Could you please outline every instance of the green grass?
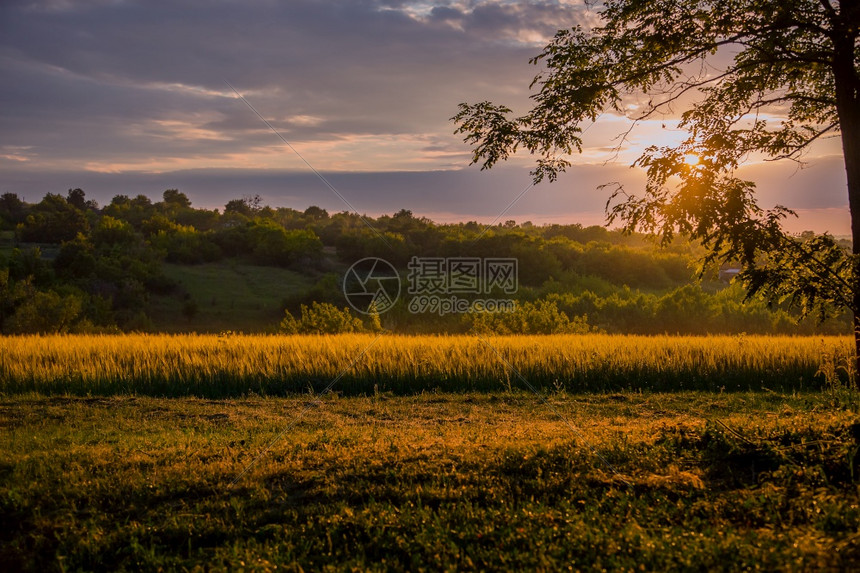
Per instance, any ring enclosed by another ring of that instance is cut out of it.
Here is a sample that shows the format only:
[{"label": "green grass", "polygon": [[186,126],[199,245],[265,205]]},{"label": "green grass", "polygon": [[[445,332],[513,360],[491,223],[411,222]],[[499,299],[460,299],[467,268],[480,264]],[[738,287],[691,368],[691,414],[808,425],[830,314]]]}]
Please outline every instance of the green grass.
[{"label": "green grass", "polygon": [[23,395],[0,400],[0,569],[25,571],[178,569],[311,570],[743,570],[849,570],[860,561],[860,494],[858,490],[858,405],[855,393],[709,393],[576,395],[559,392],[548,397],[553,407],[576,429],[572,429],[529,393],[507,392],[495,394],[329,397],[317,403],[305,397],[231,400],[163,399],[140,397],[84,398]]},{"label": "green grass", "polygon": [[246,264],[233,261],[195,265],[164,264],[164,273],[177,282],[197,305],[197,314],[190,320],[183,315],[184,302],[175,297],[153,297],[151,316],[156,330],[164,332],[215,332],[228,331],[262,332],[275,328],[282,318],[283,299],[298,292],[305,292],[315,283],[313,278],[290,270]]}]

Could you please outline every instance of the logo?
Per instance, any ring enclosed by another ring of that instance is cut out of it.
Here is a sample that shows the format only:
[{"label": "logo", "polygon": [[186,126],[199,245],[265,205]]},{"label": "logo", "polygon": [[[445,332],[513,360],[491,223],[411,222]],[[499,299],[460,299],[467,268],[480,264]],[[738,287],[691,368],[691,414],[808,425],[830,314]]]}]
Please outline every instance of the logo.
[{"label": "logo", "polygon": [[513,258],[441,257],[413,257],[408,265],[409,294],[418,295],[424,294],[433,295],[460,294],[489,294],[497,290],[507,294],[517,293],[518,284],[518,260]]},{"label": "logo", "polygon": [[442,315],[453,313],[486,312],[515,312],[516,301],[504,298],[476,298],[477,295],[515,294],[518,288],[518,260],[513,258],[445,257],[413,257],[408,265],[408,294],[413,295],[407,307],[412,314],[430,313]]},{"label": "logo", "polygon": [[374,312],[381,314],[391,309],[399,297],[401,285],[399,276],[394,266],[384,259],[373,257],[368,257],[355,262],[346,272],[343,283],[343,292],[351,307],[362,314],[370,314]]}]

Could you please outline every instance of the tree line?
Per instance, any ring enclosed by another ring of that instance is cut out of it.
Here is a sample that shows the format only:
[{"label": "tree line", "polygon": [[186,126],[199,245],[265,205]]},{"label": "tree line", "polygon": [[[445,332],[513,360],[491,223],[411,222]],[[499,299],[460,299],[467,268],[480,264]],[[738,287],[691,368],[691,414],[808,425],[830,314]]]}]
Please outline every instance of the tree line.
[{"label": "tree line", "polygon": [[[639,333],[798,333],[851,331],[845,316],[820,324],[810,321],[799,323],[793,312],[755,298],[744,303],[744,290],[720,284],[717,268],[705,270],[703,282],[696,279],[695,261],[701,257],[701,246],[681,238],[660,249],[640,234],[608,230],[601,226],[519,224],[511,220],[486,227],[474,221],[441,225],[405,210],[375,218],[344,212],[331,214],[316,205],[303,210],[263,205],[260,196],[246,196],[227,202],[222,209],[195,208],[185,194],[175,189],[166,190],[158,202],[146,196],[117,195],[104,207],[89,199],[81,189],[70,189],[66,195],[48,194],[32,205],[11,192],[0,195],[0,231],[7,240],[0,254],[0,333],[151,331],[150,304],[153,297],[180,297],[191,330],[197,305],[180,284],[164,275],[164,263],[187,265],[233,260],[259,265],[286,268],[312,277],[315,285],[305,292],[285,293],[281,315],[272,318],[271,329],[287,332],[326,332],[388,329],[399,332],[487,332],[504,334],[601,331]],[[504,257],[518,260],[517,310],[513,313],[493,314],[478,311],[446,316],[410,313],[406,295],[389,312],[362,320],[347,310],[341,286],[344,269],[363,257],[380,257],[396,265],[405,279],[407,263],[414,257]]]}]

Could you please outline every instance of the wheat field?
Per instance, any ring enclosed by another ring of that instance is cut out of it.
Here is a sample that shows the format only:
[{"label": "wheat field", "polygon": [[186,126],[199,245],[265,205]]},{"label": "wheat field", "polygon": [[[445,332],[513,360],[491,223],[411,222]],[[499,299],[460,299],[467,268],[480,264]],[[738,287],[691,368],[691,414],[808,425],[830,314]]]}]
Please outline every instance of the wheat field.
[{"label": "wheat field", "polygon": [[582,391],[772,390],[783,391],[820,388],[826,377],[818,374],[823,364],[836,374],[852,351],[849,337],[713,336],[709,337],[580,335],[494,337],[450,336],[337,335],[322,336],[206,335],[137,335],[115,336],[71,335],[0,337],[0,393],[9,394],[129,395],[227,397],[251,395],[286,395],[327,388],[350,395],[389,392],[407,394],[425,391],[493,391],[528,387]]}]

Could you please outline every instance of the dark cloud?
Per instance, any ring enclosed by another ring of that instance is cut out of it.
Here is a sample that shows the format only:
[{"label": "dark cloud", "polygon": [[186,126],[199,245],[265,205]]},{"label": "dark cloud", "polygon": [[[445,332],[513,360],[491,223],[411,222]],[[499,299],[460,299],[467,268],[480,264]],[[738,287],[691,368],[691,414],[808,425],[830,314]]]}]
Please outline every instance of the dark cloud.
[{"label": "dark cloud", "polygon": [[[535,70],[526,64],[535,47],[515,40],[520,31],[541,28],[546,34],[573,21],[577,12],[550,3],[493,5],[485,2],[466,10],[443,5],[424,7],[423,3],[361,0],[318,2],[304,0],[211,2],[199,0],[74,2],[56,1],[4,2],[1,13],[0,67],[4,78],[0,99],[2,106],[0,145],[32,145],[35,155],[48,162],[59,159],[127,163],[141,155],[169,157],[187,152],[189,146],[128,128],[150,122],[183,120],[201,129],[218,130],[232,137],[236,154],[264,143],[258,119],[231,97],[225,79],[236,85],[275,126],[305,140],[328,139],[337,134],[398,134],[451,133],[448,119],[462,100],[500,97],[506,91],[520,91]],[[288,119],[299,116],[321,118],[315,123],[296,125]],[[203,140],[198,155],[211,151],[212,140]],[[449,25],[452,19],[462,22],[462,30]],[[515,103],[525,104],[524,93]]]},{"label": "dark cloud", "polygon": [[435,21],[439,22],[454,23],[460,23],[465,17],[467,14],[459,9],[448,6],[434,6],[430,12],[430,18]]}]

